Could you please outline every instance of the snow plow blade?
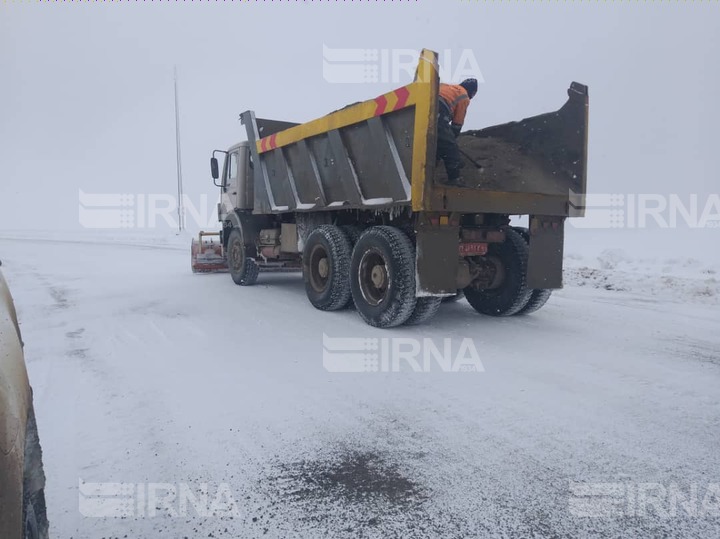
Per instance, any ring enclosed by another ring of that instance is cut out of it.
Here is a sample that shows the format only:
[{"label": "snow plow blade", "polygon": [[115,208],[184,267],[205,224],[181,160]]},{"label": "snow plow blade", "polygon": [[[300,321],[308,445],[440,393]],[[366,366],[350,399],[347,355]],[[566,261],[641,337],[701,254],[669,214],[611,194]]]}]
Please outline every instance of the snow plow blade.
[{"label": "snow plow blade", "polygon": [[219,239],[219,232],[205,232],[201,231],[197,238],[193,238],[191,245],[191,266],[193,273],[202,273],[223,272],[228,270],[227,260],[223,251],[223,247]]}]

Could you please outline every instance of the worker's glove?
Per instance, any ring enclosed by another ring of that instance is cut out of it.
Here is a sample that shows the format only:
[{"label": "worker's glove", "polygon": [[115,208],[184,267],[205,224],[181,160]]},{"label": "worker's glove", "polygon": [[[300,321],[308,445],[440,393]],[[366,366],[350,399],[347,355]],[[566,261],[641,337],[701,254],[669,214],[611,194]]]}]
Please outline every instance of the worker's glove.
[{"label": "worker's glove", "polygon": [[462,126],[457,124],[453,124],[452,123],[451,128],[456,138],[459,136],[462,128]]}]

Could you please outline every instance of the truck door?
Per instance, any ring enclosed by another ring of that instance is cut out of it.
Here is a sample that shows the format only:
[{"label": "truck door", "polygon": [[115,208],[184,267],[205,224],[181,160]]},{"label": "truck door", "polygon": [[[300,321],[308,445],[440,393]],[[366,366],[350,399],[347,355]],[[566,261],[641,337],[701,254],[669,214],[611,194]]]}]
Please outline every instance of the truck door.
[{"label": "truck door", "polygon": [[238,184],[238,150],[234,150],[227,155],[223,172],[222,193],[222,202],[225,215],[231,213],[237,206]]}]

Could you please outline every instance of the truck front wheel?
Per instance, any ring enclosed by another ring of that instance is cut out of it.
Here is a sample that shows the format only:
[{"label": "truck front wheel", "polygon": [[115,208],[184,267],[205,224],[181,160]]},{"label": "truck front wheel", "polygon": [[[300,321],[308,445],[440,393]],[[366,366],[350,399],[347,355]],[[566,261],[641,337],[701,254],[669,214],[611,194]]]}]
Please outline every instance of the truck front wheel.
[{"label": "truck front wheel", "polygon": [[351,289],[353,299],[359,314],[369,325],[382,328],[394,327],[405,323],[411,316],[416,306],[415,261],[415,253],[412,241],[401,231],[391,226],[376,226],[365,231],[357,242],[353,251],[350,267]]},{"label": "truck front wheel", "polygon": [[242,234],[237,228],[233,228],[229,236],[227,245],[226,254],[229,270],[233,280],[237,284],[243,286],[253,285],[256,281],[259,273],[259,268],[255,261],[247,257]]},{"label": "truck front wheel", "polygon": [[488,258],[495,264],[499,282],[492,288],[478,288],[471,283],[464,291],[466,298],[472,307],[479,313],[494,316],[510,316],[516,314],[524,308],[529,302],[533,289],[529,289],[526,284],[526,279],[528,255],[528,244],[516,230],[507,229],[505,242],[498,244],[491,244],[488,250]]},{"label": "truck front wheel", "polygon": [[332,225],[322,225],[311,232],[306,241],[303,251],[303,274],[307,296],[314,307],[321,310],[332,311],[342,309],[348,305],[350,297],[349,272],[349,266],[352,248],[350,241],[346,235],[339,227]]}]

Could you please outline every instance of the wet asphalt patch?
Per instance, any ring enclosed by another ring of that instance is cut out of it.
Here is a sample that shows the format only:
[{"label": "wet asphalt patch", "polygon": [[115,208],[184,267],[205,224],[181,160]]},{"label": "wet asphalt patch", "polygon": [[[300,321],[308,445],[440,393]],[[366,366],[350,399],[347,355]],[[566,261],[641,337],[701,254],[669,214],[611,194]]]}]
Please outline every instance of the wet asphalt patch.
[{"label": "wet asphalt patch", "polygon": [[336,499],[340,498],[350,503],[364,503],[370,500],[382,501],[394,505],[415,505],[424,499],[423,489],[414,481],[401,473],[396,464],[389,461],[381,454],[370,452],[348,452],[326,459],[304,460],[279,466],[278,483],[286,489],[286,494],[297,500],[331,498]]},{"label": "wet asphalt patch", "polygon": [[[421,522],[428,523],[424,503],[428,497],[428,492],[418,481],[406,474],[390,455],[371,451],[341,450],[326,454],[292,461],[275,462],[263,481],[263,489],[275,503],[270,504],[279,512],[317,536],[323,536],[323,531],[334,536],[347,534],[354,537],[373,537],[378,534],[387,535],[383,530],[399,527],[406,530]],[[266,513],[252,522],[268,525],[271,529],[276,520]]]}]

